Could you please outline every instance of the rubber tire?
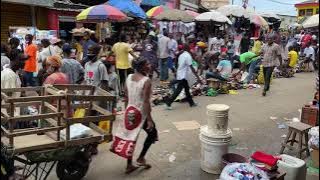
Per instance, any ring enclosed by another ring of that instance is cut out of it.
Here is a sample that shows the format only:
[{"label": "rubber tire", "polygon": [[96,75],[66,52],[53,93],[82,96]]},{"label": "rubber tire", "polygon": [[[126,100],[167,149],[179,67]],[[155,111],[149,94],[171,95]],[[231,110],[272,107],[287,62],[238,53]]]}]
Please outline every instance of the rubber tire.
[{"label": "rubber tire", "polygon": [[[57,164],[56,169],[56,173],[59,179],[62,180],[79,180],[83,178],[86,174],[89,168],[90,162],[90,161],[83,153],[79,153],[73,160],[59,161]],[[75,167],[75,169],[72,169],[73,173],[68,172],[69,167]]]}]

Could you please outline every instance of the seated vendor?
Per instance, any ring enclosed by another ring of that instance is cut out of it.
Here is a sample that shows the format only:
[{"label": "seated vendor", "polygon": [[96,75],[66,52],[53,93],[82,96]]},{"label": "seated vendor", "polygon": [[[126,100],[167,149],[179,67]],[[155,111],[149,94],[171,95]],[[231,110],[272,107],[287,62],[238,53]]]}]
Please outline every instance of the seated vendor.
[{"label": "seated vendor", "polygon": [[201,59],[200,68],[200,75],[204,74],[203,73],[203,71],[212,69],[212,70],[216,68],[219,62],[219,58],[220,54],[219,52],[215,53],[213,53],[210,51],[206,51],[203,55]]},{"label": "seated vendor", "polygon": [[251,81],[256,67],[260,61],[259,55],[253,52],[249,52],[251,51],[244,53],[243,52],[240,56],[239,61],[240,59],[241,66],[238,73],[236,75],[243,72],[248,66],[249,68],[249,73],[245,80],[244,79],[244,83],[250,83],[250,81]]},{"label": "seated vendor", "polygon": [[220,60],[221,59],[216,69],[216,71],[213,70],[215,69],[210,69],[209,72],[206,73],[206,79],[213,78],[223,81],[226,81],[231,77],[232,73],[232,65],[230,61],[227,57],[228,57],[226,53],[222,53],[220,56]]},{"label": "seated vendor", "polygon": [[288,60],[286,64],[282,69],[282,73],[283,77],[290,78],[288,77],[293,77],[295,67],[296,67],[298,60],[298,53],[295,51],[293,46],[291,46],[289,47]]}]

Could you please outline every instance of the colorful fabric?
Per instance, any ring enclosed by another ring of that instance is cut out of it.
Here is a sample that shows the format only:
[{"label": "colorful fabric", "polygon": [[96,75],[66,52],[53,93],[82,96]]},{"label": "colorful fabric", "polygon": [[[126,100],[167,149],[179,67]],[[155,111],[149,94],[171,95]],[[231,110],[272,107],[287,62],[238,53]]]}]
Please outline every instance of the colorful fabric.
[{"label": "colorful fabric", "polygon": [[265,153],[263,152],[257,151],[250,157],[257,161],[264,163],[272,167],[273,166],[275,166],[278,160],[278,159],[274,157],[271,155]]},{"label": "colorful fabric", "polygon": [[25,50],[26,54],[30,57],[25,61],[24,70],[24,71],[29,72],[36,72],[37,70],[37,63],[36,59],[37,53],[37,46],[33,44],[31,44],[27,46]]},{"label": "colorful fabric", "polygon": [[104,4],[100,5],[92,6],[82,11],[76,18],[77,21],[103,21],[110,20],[123,21],[127,19],[127,16],[118,9],[109,5]]},{"label": "colorful fabric", "polygon": [[114,135],[113,143],[110,151],[124,158],[128,159],[132,159],[136,144],[137,139],[141,130],[142,129],[146,119],[146,115],[143,108],[144,100],[143,92],[143,88],[145,83],[149,78],[145,77],[138,81],[132,81],[132,75],[129,75],[126,84],[128,91],[128,105],[125,112],[124,116],[123,123],[120,123],[118,128]]}]

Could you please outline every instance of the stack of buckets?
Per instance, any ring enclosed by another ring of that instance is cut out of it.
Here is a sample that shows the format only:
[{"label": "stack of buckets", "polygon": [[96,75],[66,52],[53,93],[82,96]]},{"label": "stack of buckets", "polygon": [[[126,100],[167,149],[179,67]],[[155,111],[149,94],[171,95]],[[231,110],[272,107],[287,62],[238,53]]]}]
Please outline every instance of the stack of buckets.
[{"label": "stack of buckets", "polygon": [[230,142],[232,138],[232,133],[228,126],[228,118],[229,106],[222,104],[212,104],[207,106],[207,117],[208,125],[202,126],[200,129],[200,135],[199,135],[201,143],[201,169],[206,172],[213,174],[220,174],[222,170],[223,166],[222,161],[222,156],[228,152],[228,147]]}]

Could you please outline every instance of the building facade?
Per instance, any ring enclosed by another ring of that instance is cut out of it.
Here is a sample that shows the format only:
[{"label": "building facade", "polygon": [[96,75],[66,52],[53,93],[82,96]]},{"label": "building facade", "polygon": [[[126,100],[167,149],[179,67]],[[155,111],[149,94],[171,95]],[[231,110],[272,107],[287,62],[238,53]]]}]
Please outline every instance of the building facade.
[{"label": "building facade", "polygon": [[297,21],[297,20],[296,16],[288,15],[277,14],[281,19],[280,29],[286,29],[291,25],[295,24]]},{"label": "building facade", "polygon": [[216,9],[222,6],[227,5],[229,4],[229,0],[202,0],[201,3],[205,8],[212,10]]},{"label": "building facade", "polygon": [[317,14],[319,14],[319,1],[317,0],[310,0],[295,4],[295,6],[297,10],[298,14],[297,13],[298,20],[300,20],[306,17],[311,16]]}]

